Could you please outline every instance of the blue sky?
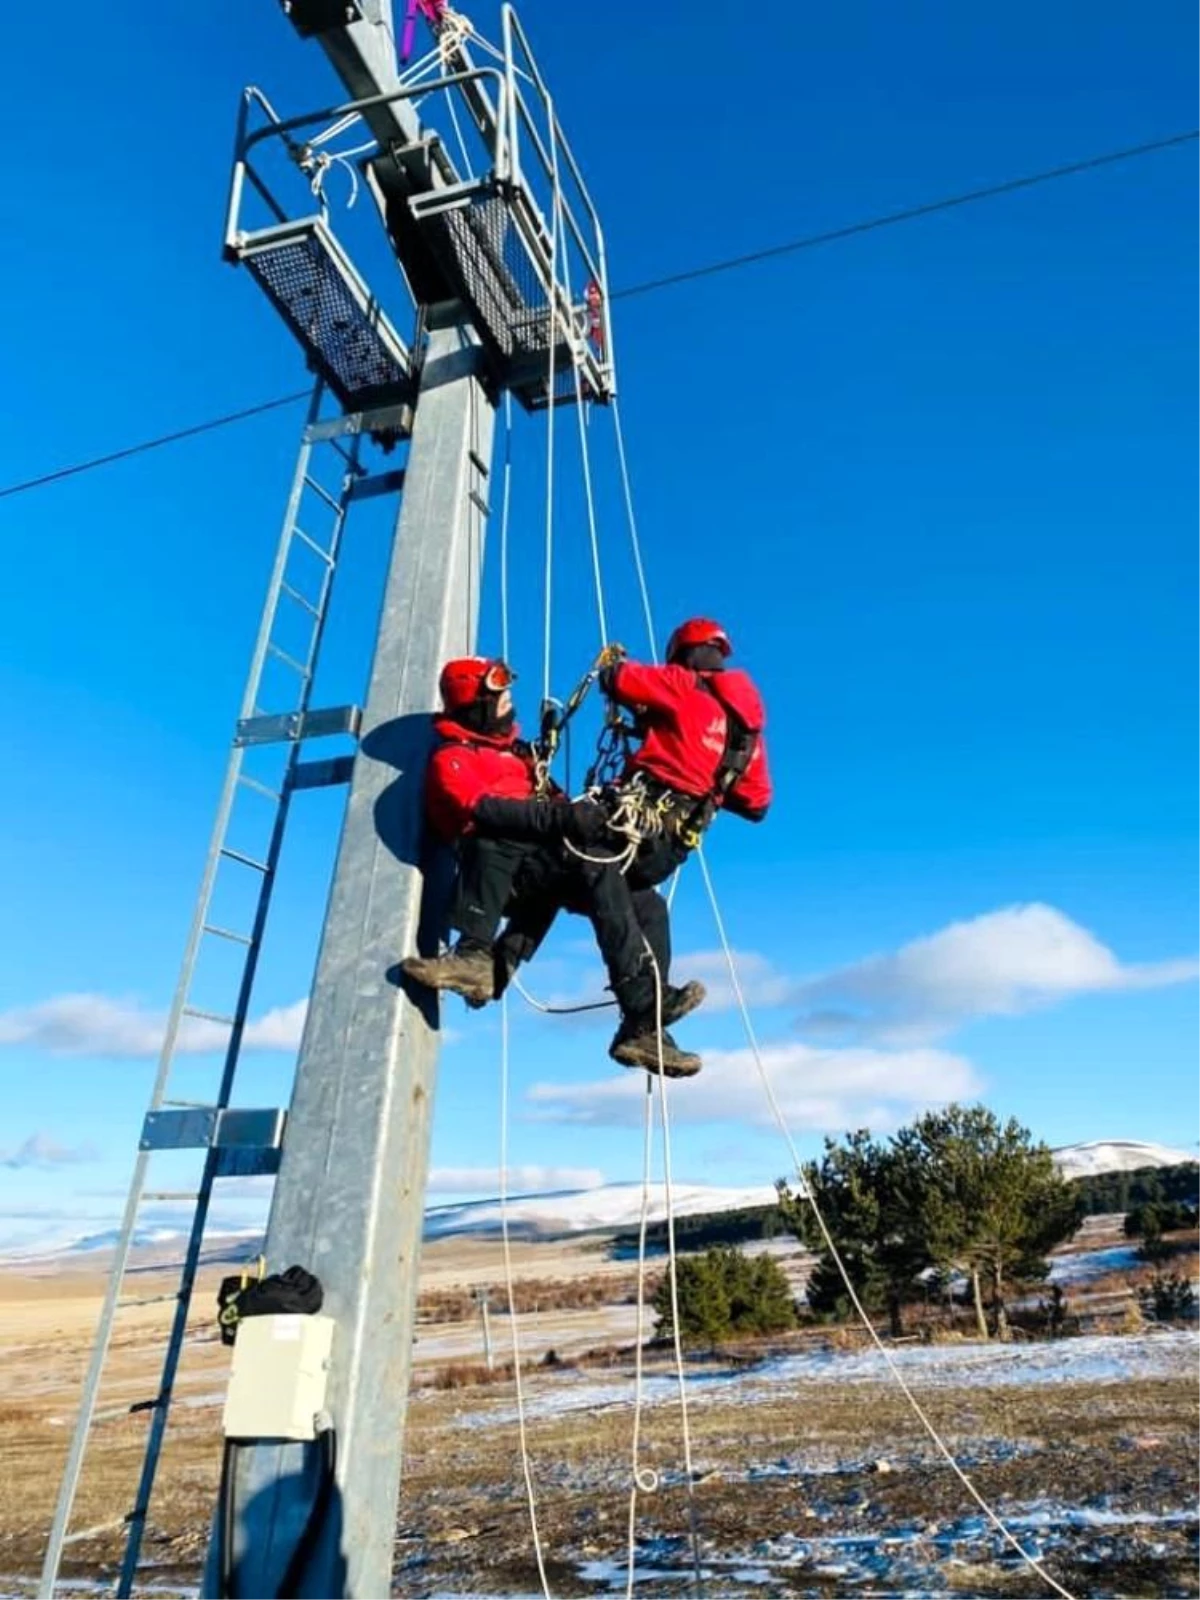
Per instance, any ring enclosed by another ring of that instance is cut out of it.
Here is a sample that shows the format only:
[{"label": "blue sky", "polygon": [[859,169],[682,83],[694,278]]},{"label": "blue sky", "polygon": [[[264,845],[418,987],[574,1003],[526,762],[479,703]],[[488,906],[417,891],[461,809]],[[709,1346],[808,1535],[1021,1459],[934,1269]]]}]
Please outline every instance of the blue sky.
[{"label": "blue sky", "polygon": [[[980,1096],[1054,1143],[1122,1136],[1193,1148],[1196,1138],[1195,146],[629,301],[616,309],[625,421],[659,625],[695,610],[718,613],[768,698],[778,802],[763,828],[721,823],[711,861],[776,1082],[804,1148],[860,1119],[882,1127],[948,1095]],[[125,1182],[149,1085],[158,1019],[169,1000],[295,448],[298,407],[0,503],[7,557],[0,673],[9,759],[0,799],[5,891],[0,900],[0,1244],[106,1226]],[[717,5],[667,1],[636,16],[534,0],[522,10],[605,220],[616,287],[1188,128],[1195,116],[1193,7],[1014,3],[998,13],[941,4],[759,7],[749,29]],[[57,11],[54,82],[31,70],[45,43],[33,13],[14,15],[2,74],[18,151],[5,170],[11,233],[4,260],[11,401],[0,445],[0,485],[304,386],[300,355],[248,279],[218,260],[236,93],[255,80],[291,111],[339,98],[319,50],[299,43],[273,4],[91,8],[72,0]],[[606,1024],[550,1021],[514,1012],[514,1161],[527,1183],[638,1174],[628,1081],[605,1059]],[[337,800],[314,795],[295,819],[254,1011],[264,1047],[248,1059],[241,1100],[284,1104],[336,835]],[[679,1038],[712,1056],[705,1078],[677,1094],[677,1174],[696,1181],[769,1182],[786,1164],[720,989]],[[439,1091],[433,1160],[442,1196],[494,1189],[498,1024],[453,1008]],[[368,655],[388,527],[365,512],[355,526],[321,700],[357,698]],[[593,636],[570,433],[564,428],[555,676],[565,688],[582,668]],[[537,618],[542,423],[518,427],[514,551],[522,612]],[[592,424],[615,632],[640,644],[607,416]],[[585,924],[566,921],[530,982],[545,996],[595,988]],[[700,883],[684,879],[676,909],[677,975],[720,976]],[[347,221],[372,282],[399,291],[362,205]],[[513,641],[529,703],[536,696],[541,635],[531,619]],[[179,1093],[202,1098],[216,1062],[203,1052],[184,1058]],[[494,559],[487,580],[484,646],[498,643]],[[494,33],[491,0],[470,13]]]}]

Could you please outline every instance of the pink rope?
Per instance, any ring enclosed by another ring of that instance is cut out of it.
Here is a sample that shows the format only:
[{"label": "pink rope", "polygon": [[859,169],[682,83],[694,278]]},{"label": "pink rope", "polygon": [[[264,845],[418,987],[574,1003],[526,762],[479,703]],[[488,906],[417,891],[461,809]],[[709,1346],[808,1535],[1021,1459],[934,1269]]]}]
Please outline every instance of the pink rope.
[{"label": "pink rope", "polygon": [[399,54],[399,62],[401,66],[406,65],[413,54],[418,17],[423,17],[435,34],[442,21],[446,5],[446,0],[408,0]]}]

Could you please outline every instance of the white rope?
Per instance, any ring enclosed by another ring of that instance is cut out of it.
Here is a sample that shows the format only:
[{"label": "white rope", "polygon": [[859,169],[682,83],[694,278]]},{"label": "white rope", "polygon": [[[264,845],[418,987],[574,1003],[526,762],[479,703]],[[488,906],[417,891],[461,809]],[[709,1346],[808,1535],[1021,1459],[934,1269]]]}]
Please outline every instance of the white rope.
[{"label": "white rope", "polygon": [[[579,361],[576,354],[576,336],[569,324],[567,330],[571,346],[576,411],[579,431],[581,459],[601,650],[610,642],[607,621],[594,496],[590,460],[587,419]],[[563,287],[568,307],[573,306],[569,261],[569,240],[563,225],[563,203],[558,171],[555,121],[551,109],[550,128],[554,178],[553,200],[556,232],[564,239],[561,262]],[[557,284],[551,276],[551,294],[557,297]]]},{"label": "white rope", "polygon": [[681,1418],[681,1434],[687,1490],[694,1579],[697,1596],[703,1596],[703,1584],[690,1431],[687,1406],[686,1379],[679,1311],[677,1265],[667,1084],[663,1055],[663,976],[648,941],[643,940],[654,974],[660,1098],[663,1144],[664,1193],[668,1241],[668,1262],[674,1351]]},{"label": "white rope", "polygon": [[658,1474],[640,1463],[641,1430],[644,1401],[644,1367],[643,1356],[645,1301],[645,1271],[652,1156],[653,1084],[647,1077],[643,1141],[642,1199],[639,1232],[636,1313],[634,1395],[631,1445],[631,1481],[627,1527],[627,1567],[626,1600],[631,1600],[635,1574],[637,1499],[639,1492],[652,1493],[658,1488]]},{"label": "white rope", "polygon": [[[911,1389],[865,1311],[815,1198],[808,1196],[818,1228],[858,1316],[892,1376],[935,1447],[985,1516],[1028,1566],[1063,1600],[1074,1598],[1013,1535],[961,1467]],[[696,853],[748,1043],[773,1116],[787,1146],[798,1180],[804,1185],[802,1162],[769,1078],[753,1026],[703,847],[698,845]],[[644,569],[619,412],[615,398],[613,408],[616,442],[632,548],[637,569],[646,624],[652,650],[656,650],[653,614]]]},{"label": "white rope", "polygon": [[553,1600],[547,1577],[538,1526],[536,1500],[527,1436],[521,1369],[520,1340],[515,1300],[508,1213],[509,1039],[507,997],[501,996],[501,1056],[499,1185],[502,1241],[512,1356],[519,1445],[530,1525],[540,1583],[545,1600]]},{"label": "white rope", "polygon": [[[543,641],[543,701],[550,698],[551,682],[554,502],[555,387],[557,312],[556,299],[552,296],[547,325],[548,351],[547,396],[547,442]],[[558,236],[556,211],[552,207],[550,225],[550,279],[553,286],[557,268]],[[553,185],[557,188],[557,154],[555,145],[551,150],[555,163],[552,173]]]},{"label": "white rope", "polygon": [[512,458],[512,405],[511,392],[506,389],[504,411],[505,443],[503,460],[500,535],[500,596],[501,618],[501,654],[506,663],[510,661],[509,612],[509,531],[511,500]]},{"label": "white rope", "polygon": [[[617,1007],[617,999],[601,1000],[558,1006],[538,1000],[514,973],[510,980],[511,984],[532,1009],[542,1014],[555,1015],[568,1015]],[[682,867],[678,867],[672,876],[669,889],[665,898],[668,912],[672,909],[675,896],[681,879]]]},{"label": "white rope", "polygon": [[614,431],[628,527],[651,656],[656,661],[658,656],[656,633],[633,499],[618,400],[614,393],[610,403],[614,422]]},{"label": "white rope", "polygon": [[361,120],[361,113],[351,112],[337,120],[324,130],[314,135],[305,142],[310,146],[319,146],[338,136],[356,123]]},{"label": "white rope", "polygon": [[702,848],[696,850],[731,982],[755,1064],[775,1120],[786,1143],[799,1181],[803,1186],[824,1244],[838,1271],[856,1313],[926,1433],[978,1507],[1025,1563],[1063,1600],[1075,1600],[1071,1593],[1055,1580],[1038,1560],[1027,1552],[988,1503],[955,1458],[910,1388],[893,1356],[880,1337],[861,1302],[817,1202],[806,1185],[799,1155],[765,1068],[710,873]]},{"label": "white rope", "polygon": [[454,90],[453,86],[445,91],[447,105],[452,125],[456,138],[466,177],[473,180],[474,174],[471,158],[458,118],[454,102]]},{"label": "white rope", "polygon": [[399,74],[398,82],[401,87],[410,88],[417,86],[423,78],[430,76],[434,69],[439,76],[443,72],[439,51],[436,46]]},{"label": "white rope", "polygon": [[533,1010],[546,1015],[571,1015],[612,1008],[617,1005],[617,999],[599,1000],[568,1005],[556,1005],[540,1001],[530,993],[519,978],[514,974],[510,980],[511,984]]}]

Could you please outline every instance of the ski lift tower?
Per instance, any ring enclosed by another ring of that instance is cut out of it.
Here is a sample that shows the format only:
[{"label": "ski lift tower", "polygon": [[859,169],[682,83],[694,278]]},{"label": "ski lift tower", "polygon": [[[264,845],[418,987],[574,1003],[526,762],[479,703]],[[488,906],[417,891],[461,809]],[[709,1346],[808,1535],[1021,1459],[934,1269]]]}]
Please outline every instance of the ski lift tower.
[{"label": "ski lift tower", "polygon": [[[225,1177],[277,1173],[265,1247],[268,1272],[299,1264],[319,1278],[333,1335],[322,1414],[313,1431],[230,1447],[203,1593],[383,1597],[390,1589],[438,1041],[437,1002],[399,987],[393,968],[403,954],[435,944],[443,907],[423,903],[421,789],[440,665],[449,655],[474,651],[495,408],[506,390],[528,410],[609,400],[614,388],[601,226],[516,13],[504,6],[500,46],[487,45],[443,0],[406,0],[405,41],[419,12],[430,25],[437,49],[410,67],[399,64],[391,0],[282,0],[293,28],[322,47],[349,96],[344,103],[286,119],[253,87],[242,96],[226,225],[225,256],[253,275],[300,344],[317,381],[222,796],[43,1568],[41,1596],[54,1595],[65,1545],[119,1528],[126,1539],[117,1595],[133,1593],[213,1188]],[[289,1109],[245,1110],[230,1103],[289,805],[303,789],[348,782],[345,816]],[[157,1395],[109,1414],[96,1408],[113,1323],[131,1301],[120,1296],[140,1210],[151,1156],[188,1150],[202,1163],[185,1262]],[[363,706],[317,708],[310,697],[346,518],[357,502],[383,494],[399,501],[374,656]],[[352,158],[375,203],[410,298],[413,335],[406,340],[335,234],[321,179]],[[136,1501],[113,1524],[68,1531],[92,1425],[139,1412],[150,1418]],[[211,1103],[168,1099],[175,1049],[191,1018],[228,1027],[229,1041]],[[218,1013],[195,1003],[196,961],[214,939],[242,951],[234,999]],[[249,929],[220,926],[210,908],[219,874],[239,871],[255,884]],[[247,788],[267,798],[274,819],[259,850],[234,844],[230,819]],[[294,215],[266,174],[271,159],[299,168],[304,208]],[[306,741],[333,732],[355,740],[351,756],[305,760]],[[243,762],[263,745],[283,751],[278,783],[263,784]],[[370,144],[338,154],[332,140],[360,118]],[[266,689],[269,669],[295,674],[284,709]],[[285,613],[304,622],[301,644],[282,644]],[[295,575],[297,554],[317,576],[307,587]],[[454,154],[433,116],[450,113]],[[367,470],[380,449],[397,453],[381,470]]]}]

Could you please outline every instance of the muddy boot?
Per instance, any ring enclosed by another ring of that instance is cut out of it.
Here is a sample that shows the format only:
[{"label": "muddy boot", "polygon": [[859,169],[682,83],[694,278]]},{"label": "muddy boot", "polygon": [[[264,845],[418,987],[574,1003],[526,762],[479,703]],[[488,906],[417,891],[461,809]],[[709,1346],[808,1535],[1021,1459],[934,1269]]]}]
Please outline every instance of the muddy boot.
[{"label": "muddy boot", "polygon": [[679,986],[668,985],[663,989],[662,1004],[662,1019],[664,1027],[672,1025],[691,1013],[701,1005],[706,997],[706,988],[701,982],[693,980]]},{"label": "muddy boot", "polygon": [[401,970],[410,979],[432,989],[457,993],[476,1009],[495,997],[495,972],[491,946],[460,941],[454,949],[437,958],[410,957],[400,963]]},{"label": "muddy boot", "polygon": [[656,1029],[654,1020],[627,1016],[623,1020],[610,1047],[610,1057],[625,1066],[643,1069],[657,1076],[660,1070],[668,1078],[692,1077],[699,1072],[702,1064],[699,1056],[680,1050],[664,1027],[661,1035]]}]

